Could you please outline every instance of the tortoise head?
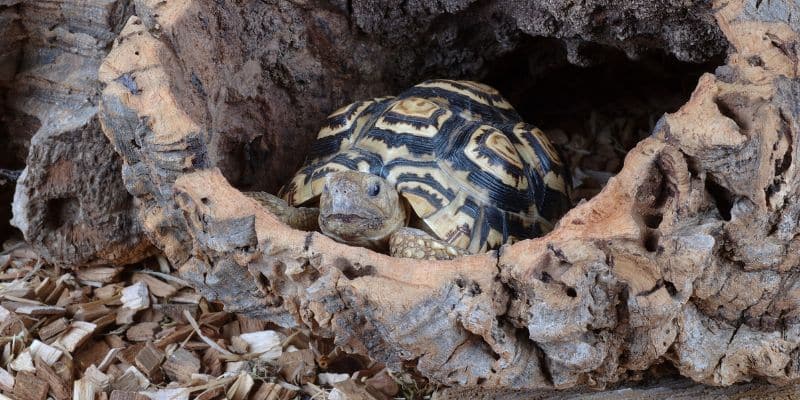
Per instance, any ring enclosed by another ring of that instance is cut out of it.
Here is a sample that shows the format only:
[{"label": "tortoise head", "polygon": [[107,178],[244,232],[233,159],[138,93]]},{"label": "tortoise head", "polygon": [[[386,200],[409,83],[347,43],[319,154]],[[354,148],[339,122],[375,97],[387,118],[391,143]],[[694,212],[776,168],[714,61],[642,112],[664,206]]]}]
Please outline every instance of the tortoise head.
[{"label": "tortoise head", "polygon": [[389,182],[378,176],[358,171],[339,171],[328,173],[320,200],[319,225],[322,232],[340,242],[377,249],[384,249],[387,245],[389,237],[394,231],[406,225],[407,213],[396,189]]}]

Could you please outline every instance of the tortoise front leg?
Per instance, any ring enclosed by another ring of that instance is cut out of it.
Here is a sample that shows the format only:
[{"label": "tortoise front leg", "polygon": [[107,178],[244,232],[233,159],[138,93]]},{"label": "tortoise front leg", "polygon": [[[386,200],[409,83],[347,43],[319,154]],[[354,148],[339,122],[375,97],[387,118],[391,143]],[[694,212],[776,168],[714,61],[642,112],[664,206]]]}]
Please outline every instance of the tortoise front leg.
[{"label": "tortoise front leg", "polygon": [[280,220],[293,228],[308,231],[315,231],[319,230],[318,222],[319,208],[295,207],[291,206],[281,198],[266,192],[244,192],[244,194],[256,200],[263,206],[279,218]]},{"label": "tortoise front leg", "polygon": [[429,234],[419,229],[405,227],[399,229],[393,233],[389,240],[389,252],[391,256],[398,257],[433,260],[447,260],[470,254],[467,250],[453,246],[441,240],[435,238]]}]

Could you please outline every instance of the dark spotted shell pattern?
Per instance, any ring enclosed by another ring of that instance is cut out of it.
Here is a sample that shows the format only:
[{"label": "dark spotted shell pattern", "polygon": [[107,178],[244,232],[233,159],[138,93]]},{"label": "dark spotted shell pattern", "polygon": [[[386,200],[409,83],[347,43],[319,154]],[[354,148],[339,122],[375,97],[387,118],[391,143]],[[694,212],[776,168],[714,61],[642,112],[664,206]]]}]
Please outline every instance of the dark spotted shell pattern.
[{"label": "dark spotted shell pattern", "polygon": [[514,109],[495,89],[483,84],[469,81],[431,80],[419,84],[394,97],[386,97],[353,103],[334,112],[321,129],[304,165],[285,189],[283,197],[293,205],[312,203],[321,193],[326,173],[338,170],[357,170],[381,176],[394,186],[430,231],[440,239],[473,252],[479,252],[522,239],[537,237],[547,232],[568,208],[568,170],[542,131],[524,122]]}]

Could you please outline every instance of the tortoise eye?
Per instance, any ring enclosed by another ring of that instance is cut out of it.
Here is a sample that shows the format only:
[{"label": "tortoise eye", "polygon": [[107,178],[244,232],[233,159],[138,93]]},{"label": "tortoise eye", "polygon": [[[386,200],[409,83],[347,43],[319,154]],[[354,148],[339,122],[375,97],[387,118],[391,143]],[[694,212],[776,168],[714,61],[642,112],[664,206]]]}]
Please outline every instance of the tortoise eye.
[{"label": "tortoise eye", "polygon": [[367,190],[367,194],[372,197],[373,197],[377,196],[380,192],[380,183],[376,182],[372,182],[374,183],[371,183]]}]

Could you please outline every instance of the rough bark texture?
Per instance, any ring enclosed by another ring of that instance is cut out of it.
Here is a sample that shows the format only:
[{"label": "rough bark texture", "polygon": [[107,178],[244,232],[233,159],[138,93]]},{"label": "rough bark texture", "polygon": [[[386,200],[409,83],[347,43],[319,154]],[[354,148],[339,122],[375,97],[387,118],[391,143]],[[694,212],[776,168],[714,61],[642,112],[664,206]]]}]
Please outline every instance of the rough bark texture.
[{"label": "rough bark texture", "polygon": [[[6,93],[12,85],[16,72],[25,38],[25,33],[21,23],[17,5],[18,1],[5,1],[0,3],[0,143],[4,143],[0,148],[0,168],[10,170],[21,169],[24,164],[25,153],[31,133],[20,128],[12,137],[11,133],[16,128],[12,123],[6,103]],[[11,235],[11,228],[8,221],[12,218],[10,205],[13,197],[13,182],[0,178],[0,231],[0,238],[5,238]]]},{"label": "rough bark texture", "polygon": [[623,387],[605,391],[595,391],[584,389],[558,390],[523,390],[468,388],[455,387],[446,389],[434,394],[432,400],[458,400],[462,399],[481,400],[691,400],[706,399],[710,400],[735,399],[762,400],[793,400],[797,398],[797,394],[800,387],[796,384],[782,386],[768,385],[762,382],[750,383],[743,383],[722,387],[716,387],[695,383],[687,379],[664,379],[654,384]]},{"label": "rough bark texture", "polygon": [[[188,279],[209,298],[222,301],[230,309],[287,326],[304,325],[353,352],[364,353],[395,368],[411,366],[438,384],[510,389],[601,387],[636,376],[656,364],[670,362],[680,373],[699,382],[723,386],[760,376],[776,383],[796,382],[800,374],[800,326],[798,322],[798,219],[800,107],[797,55],[800,10],[795,3],[745,0],[715,4],[717,23],[732,46],[727,65],[701,78],[688,104],[660,121],[653,134],[629,152],[622,170],[598,196],[570,211],[551,234],[488,253],[446,262],[424,262],[390,257],[336,243],[321,234],[291,230],[230,184],[242,179],[225,154],[234,143],[256,139],[267,122],[267,150],[247,161],[264,172],[245,176],[278,179],[287,161],[287,147],[305,144],[314,134],[297,135],[343,96],[386,93],[395,75],[378,61],[358,63],[340,58],[343,51],[353,60],[361,60],[394,36],[382,33],[376,41],[355,40],[339,11],[312,7],[304,2],[254,3],[242,10],[226,4],[142,2],[99,71],[104,84],[101,118],[104,130],[124,160],[123,175],[127,189],[141,201],[141,217],[151,238]],[[366,31],[384,29],[358,21],[372,8],[352,2],[353,21]],[[449,15],[428,22],[447,31]],[[337,74],[308,75],[310,71],[330,71],[330,64],[340,67]],[[440,51],[462,40],[430,45]],[[466,5],[451,4],[449,11],[465,10]],[[392,27],[391,32],[410,35],[414,32]]]},{"label": "rough bark texture", "polygon": [[[267,1],[243,4],[196,1],[180,6],[149,0],[137,0],[136,9],[141,23],[171,49],[174,64],[169,70],[178,108],[211,134],[207,142],[208,157],[237,188],[274,191],[289,180],[302,161],[295,149],[308,147],[325,115],[351,101],[393,93],[431,77],[482,77],[494,65],[506,62],[497,57],[525,47],[535,47],[521,68],[534,76],[559,63],[587,64],[612,54],[611,48],[621,49],[638,57],[640,52],[664,49],[684,60],[705,61],[723,52],[726,44],[709,12],[708,2],[671,0],[626,2],[591,0],[578,5],[571,2],[439,0],[389,1]],[[136,90],[136,73],[130,76],[130,90]]]},{"label": "rough bark texture", "polygon": [[40,1],[12,2],[0,7],[0,26],[0,48],[3,58],[0,64],[0,82],[5,90],[2,114],[3,163],[0,167],[17,168],[22,160],[26,167],[16,186],[12,222],[45,260],[53,264],[72,267],[81,265],[126,264],[147,256],[150,246],[137,219],[133,199],[124,188],[121,177],[121,160],[101,131],[97,116],[101,86],[97,78],[97,69],[126,17],[128,1],[104,0],[89,2],[62,2]]}]

